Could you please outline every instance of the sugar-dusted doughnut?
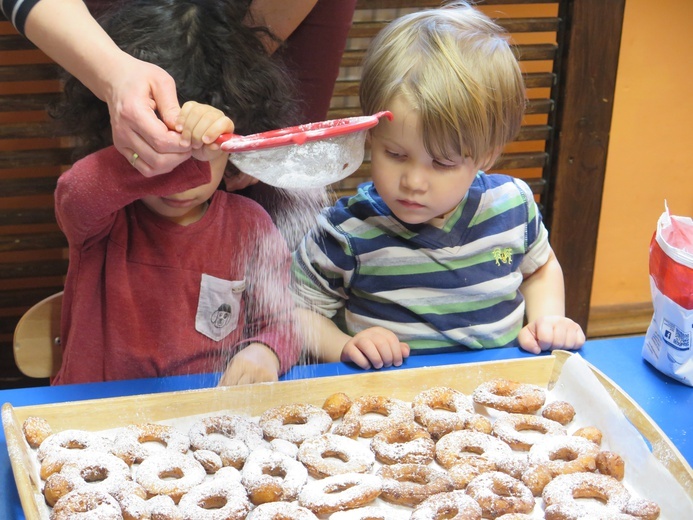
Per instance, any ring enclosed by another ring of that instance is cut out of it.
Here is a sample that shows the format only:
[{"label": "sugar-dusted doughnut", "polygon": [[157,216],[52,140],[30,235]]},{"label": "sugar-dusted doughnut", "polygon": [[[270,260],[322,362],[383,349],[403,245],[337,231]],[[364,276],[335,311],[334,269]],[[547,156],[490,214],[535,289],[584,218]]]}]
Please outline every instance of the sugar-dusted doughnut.
[{"label": "sugar-dusted doughnut", "polygon": [[531,465],[545,465],[554,476],[562,474],[589,471],[594,471],[596,467],[596,457],[599,452],[599,447],[590,441],[581,437],[569,436],[547,436],[542,443],[533,445],[528,454],[528,460]]},{"label": "sugar-dusted doughnut", "polygon": [[299,495],[299,504],[309,509],[317,515],[324,515],[343,510],[352,509],[363,506],[371,502],[380,495],[382,488],[382,482],[380,478],[371,474],[350,473],[332,476],[319,480],[310,481],[304,486]]},{"label": "sugar-dusted doughnut", "polygon": [[540,442],[544,435],[566,435],[567,432],[564,426],[557,422],[537,415],[524,414],[504,413],[497,418],[493,424],[493,434],[501,440],[508,444],[512,449],[522,451],[528,451],[535,442]]},{"label": "sugar-dusted doughnut", "polygon": [[351,398],[346,393],[340,392],[329,395],[324,402],[322,407],[330,416],[334,421],[344,416],[351,406],[352,402]]},{"label": "sugar-dusted doughnut", "polygon": [[308,472],[303,464],[297,460],[281,452],[265,448],[255,448],[248,457],[241,471],[241,482],[245,487],[252,503],[256,505],[268,502],[283,501],[290,501],[295,499],[308,478]]},{"label": "sugar-dusted doughnut", "polygon": [[71,492],[65,495],[56,503],[51,512],[51,520],[74,520],[82,518],[88,519],[92,518],[102,520],[122,520],[121,508],[116,500],[110,495],[104,491],[94,490],[83,488]]},{"label": "sugar-dusted doughnut", "polygon": [[27,442],[33,449],[39,447],[42,442],[52,434],[52,430],[48,422],[43,418],[35,416],[29,416],[22,424],[22,431]]},{"label": "sugar-dusted doughnut", "polygon": [[536,385],[516,382],[501,377],[479,384],[472,394],[473,400],[477,403],[488,407],[507,412],[529,414],[537,411],[543,406],[546,398],[546,391],[542,388]]},{"label": "sugar-dusted doughnut", "polygon": [[186,453],[190,445],[190,437],[171,426],[150,423],[132,424],[120,429],[115,437],[111,452],[129,465],[141,462],[150,455],[155,454],[158,450],[154,443],[158,443],[158,449],[162,447],[182,453]]},{"label": "sugar-dusted doughnut", "polygon": [[182,514],[184,520],[241,520],[245,519],[252,506],[246,495],[246,491],[242,484],[233,478],[224,478],[218,474],[213,479],[205,481],[189,490],[180,500],[177,507]]},{"label": "sugar-dusted doughnut", "polygon": [[[542,495],[545,505],[545,517],[549,520],[568,520],[574,518],[604,518],[609,517],[622,518],[626,515],[632,515],[640,519],[655,520],[659,515],[659,506],[653,502],[639,499],[634,499],[622,483],[610,476],[596,473],[582,472],[570,474],[560,475],[553,479],[545,488]],[[592,498],[599,499],[592,501],[578,500],[577,499]]]},{"label": "sugar-dusted doughnut", "polygon": [[376,474],[382,478],[382,491],[380,498],[392,503],[414,507],[432,495],[453,490],[454,486],[451,478],[446,472],[429,465],[409,464],[395,464],[382,466]]},{"label": "sugar-dusted doughnut", "polygon": [[109,451],[110,443],[104,436],[90,431],[70,429],[55,433],[46,438],[41,444],[37,451],[37,458],[41,463],[40,474],[41,478],[45,480],[49,475],[59,470],[63,463],[80,454],[86,451],[94,451],[105,453]]},{"label": "sugar-dusted doughnut", "polygon": [[520,477],[522,481],[530,490],[535,497],[540,497],[546,485],[553,479],[553,475],[549,468],[544,465],[532,465],[525,470]]},{"label": "sugar-dusted doughnut", "polygon": [[446,469],[461,463],[483,464],[495,469],[495,463],[500,459],[512,456],[512,450],[507,444],[495,437],[484,433],[466,430],[459,430],[448,433],[436,442],[435,459]]},{"label": "sugar-dusted doughnut", "polygon": [[393,424],[411,422],[415,417],[410,403],[394,398],[369,395],[359,397],[354,400],[349,410],[344,416],[341,423],[335,426],[333,433],[353,438],[357,436],[368,438],[372,437],[380,431]]},{"label": "sugar-dusted doughnut", "polygon": [[173,500],[168,495],[157,495],[150,498],[146,499],[136,495],[128,495],[121,498],[117,499],[121,507],[123,520],[140,520],[145,519],[168,520],[183,520],[182,515]]},{"label": "sugar-dusted doughnut", "polygon": [[[221,458],[218,454],[210,450],[199,449],[193,452],[193,456],[204,468],[208,474],[214,474],[222,468],[225,467]],[[229,468],[234,466],[225,466]]]},{"label": "sugar-dusted doughnut", "polygon": [[491,464],[481,467],[477,464],[464,463],[460,463],[451,467],[447,470],[448,474],[451,478],[453,483],[454,489],[459,490],[464,490],[469,483],[469,482],[482,473],[495,470],[495,465]]},{"label": "sugar-dusted doughnut", "polygon": [[246,518],[249,520],[318,520],[313,512],[295,502],[271,502],[262,504],[253,509]]},{"label": "sugar-dusted doughnut", "polygon": [[202,465],[194,459],[178,452],[171,451],[148,457],[135,469],[134,475],[135,479],[147,492],[149,496],[160,495],[168,495],[177,503],[184,494],[204,480],[206,472]]},{"label": "sugar-dusted doughnut", "polygon": [[565,401],[555,401],[546,405],[541,412],[542,416],[550,420],[556,421],[565,426],[572,421],[576,413],[574,407],[569,403]]},{"label": "sugar-dusted doughnut", "polygon": [[338,474],[349,473],[368,473],[375,463],[375,456],[366,444],[347,437],[327,433],[320,436],[309,439],[303,442],[299,448],[297,458],[307,469],[309,474],[315,478],[321,478]]},{"label": "sugar-dusted doughnut", "polygon": [[615,478],[620,481],[623,480],[625,473],[625,463],[622,457],[616,453],[609,451],[600,451],[595,458],[596,468],[599,473],[605,474]]},{"label": "sugar-dusted doughnut", "polygon": [[433,437],[437,439],[453,430],[464,429],[469,416],[474,412],[473,400],[469,396],[455,389],[443,386],[439,386],[424,390],[415,396],[412,401],[412,405],[416,421],[425,427]]},{"label": "sugar-dusted doughnut", "polygon": [[433,461],[435,453],[435,443],[427,429],[414,422],[395,424],[383,429],[372,438],[370,446],[377,460],[385,464],[410,463],[426,465]]},{"label": "sugar-dusted doughnut", "polygon": [[575,436],[584,438],[592,442],[598,446],[600,446],[602,442],[603,433],[597,428],[593,426],[587,426],[578,429],[572,434]]},{"label": "sugar-dusted doughnut", "polygon": [[411,512],[407,510],[390,508],[387,509],[376,506],[365,506],[354,509],[336,512],[329,516],[330,520],[409,520]]},{"label": "sugar-dusted doughnut", "polygon": [[191,447],[195,450],[208,450],[217,454],[221,459],[223,466],[241,467],[250,451],[264,442],[262,429],[254,422],[244,417],[236,415],[219,415],[201,419],[192,425],[188,433]]},{"label": "sugar-dusted doughnut", "polygon": [[481,520],[482,516],[482,510],[478,503],[461,490],[456,490],[449,492],[441,493],[431,496],[416,507],[411,516],[411,520]]},{"label": "sugar-dusted doughnut", "polygon": [[314,405],[308,404],[287,404],[271,408],[262,413],[259,420],[259,424],[263,431],[266,438],[270,440],[277,439],[283,439],[299,445],[306,439],[319,436],[327,432],[332,426],[332,419],[326,411]]},{"label": "sugar-dusted doughnut", "polygon": [[498,516],[510,513],[529,513],[534,509],[535,501],[531,490],[520,481],[502,472],[495,471],[481,474],[470,482],[466,488],[466,493],[476,501],[481,507],[483,517],[495,518]]}]

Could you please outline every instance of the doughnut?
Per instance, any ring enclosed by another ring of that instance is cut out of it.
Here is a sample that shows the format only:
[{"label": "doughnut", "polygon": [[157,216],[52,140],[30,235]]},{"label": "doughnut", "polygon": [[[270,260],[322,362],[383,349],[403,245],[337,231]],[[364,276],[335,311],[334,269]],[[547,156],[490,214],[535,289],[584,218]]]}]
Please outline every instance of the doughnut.
[{"label": "doughnut", "polygon": [[221,415],[205,418],[193,424],[189,431],[190,446],[195,450],[209,450],[220,456],[223,466],[231,466],[238,469],[242,466],[250,450],[263,443],[263,431],[256,423],[238,415]]},{"label": "doughnut", "polygon": [[594,471],[596,467],[596,457],[599,452],[598,446],[584,438],[572,436],[555,436],[546,437],[542,443],[533,445],[528,454],[528,460],[530,464],[546,466],[553,476],[570,473],[589,471]]},{"label": "doughnut", "polygon": [[308,472],[301,462],[278,451],[264,448],[257,448],[248,456],[241,472],[241,482],[245,486],[251,502],[256,505],[268,502],[281,501],[290,501],[295,499],[308,478]]},{"label": "doughnut", "polygon": [[334,420],[341,418],[348,411],[352,404],[352,401],[346,393],[338,392],[327,397],[322,407],[330,416]]},{"label": "doughnut", "polygon": [[465,491],[457,490],[451,492],[439,493],[428,498],[416,507],[411,516],[411,520],[481,520],[482,516],[482,512],[481,508],[477,502],[466,494]]},{"label": "doughnut", "polygon": [[198,485],[204,480],[206,472],[202,465],[194,459],[177,452],[172,451],[148,457],[135,469],[135,479],[147,492],[149,496],[160,495],[169,495],[177,505],[182,496],[194,487]]},{"label": "doughnut", "polygon": [[[90,489],[98,489],[113,495],[128,482],[132,483],[128,465],[116,456],[106,453],[84,451],[78,456],[74,456],[69,460],[64,461],[57,472],[51,474],[46,480],[43,492],[47,504],[52,506],[63,496],[72,491],[88,485]],[[140,495],[144,496],[144,492],[140,491]]]},{"label": "doughnut", "polygon": [[382,488],[381,478],[371,474],[349,473],[327,477],[323,479],[308,482],[300,492],[298,501],[300,505],[309,509],[316,515],[324,515],[343,510],[352,509],[363,506],[371,502],[380,495]]},{"label": "doughnut", "polygon": [[29,416],[22,424],[22,431],[27,442],[31,448],[38,448],[42,442],[52,434],[52,430],[48,422],[42,418],[34,416]]},{"label": "doughnut", "polygon": [[274,439],[269,443],[271,449],[281,452],[290,457],[296,459],[298,451],[298,446],[291,442],[287,441],[283,439]]},{"label": "doughnut", "polygon": [[532,520],[534,517],[528,514],[516,513],[508,513],[510,514],[505,514],[500,516],[495,519],[497,520]]},{"label": "doughnut", "polygon": [[298,449],[297,459],[307,468],[309,474],[315,478],[322,478],[329,476],[346,473],[368,473],[375,463],[375,456],[368,446],[353,439],[329,433],[304,441]]},{"label": "doughnut", "polygon": [[447,469],[459,463],[468,463],[485,465],[495,469],[496,462],[501,459],[512,456],[512,450],[507,444],[493,436],[480,432],[465,430],[458,430],[449,433],[442,437],[436,444],[435,457],[437,462]]},{"label": "doughnut", "polygon": [[246,491],[242,484],[233,479],[215,477],[192,488],[179,500],[178,507],[184,520],[243,520],[252,507],[246,495]]},{"label": "doughnut", "polygon": [[426,428],[433,437],[437,439],[454,430],[465,429],[468,416],[474,412],[473,402],[471,398],[458,390],[442,386],[428,389],[421,392],[413,398],[412,404],[415,420]]},{"label": "doughnut", "polygon": [[572,435],[584,438],[591,441],[598,446],[600,446],[602,441],[602,432],[596,427],[589,426],[578,429]]},{"label": "doughnut", "polygon": [[84,489],[80,489],[71,492],[63,496],[54,506],[51,513],[51,520],[89,520],[93,519],[104,520],[122,520],[121,508],[116,500],[106,492],[97,490]]},{"label": "doughnut", "polygon": [[385,464],[409,463],[420,464],[428,464],[433,461],[435,453],[435,442],[431,439],[431,435],[425,428],[414,422],[397,424],[384,429],[372,438],[370,446],[377,460]]},{"label": "doughnut", "polygon": [[[203,467],[208,474],[214,474],[224,467],[221,457],[216,453],[210,450],[201,449],[193,452],[193,456]],[[225,466],[229,468],[234,466]]]},{"label": "doughnut", "polygon": [[63,463],[86,451],[93,451],[105,453],[109,452],[109,441],[104,437],[93,432],[81,430],[63,430],[48,437],[42,442],[37,451],[37,458],[41,463],[40,474],[41,478],[45,480],[49,475],[59,470]]},{"label": "doughnut", "polygon": [[375,506],[366,506],[349,510],[336,512],[329,516],[330,520],[409,520],[410,516],[410,512],[405,510],[393,509],[386,509]]},{"label": "doughnut", "polygon": [[182,515],[173,500],[168,495],[157,495],[147,500],[135,495],[130,495],[118,500],[121,508],[124,520],[140,520],[144,519],[163,520],[183,520]]},{"label": "doughnut", "polygon": [[527,414],[535,412],[543,406],[546,398],[546,391],[542,388],[538,386],[530,384],[525,384],[501,378],[497,378],[490,381],[482,383],[476,388],[472,394],[472,399],[478,404],[483,405],[498,410],[514,413],[520,413]]},{"label": "doughnut", "polygon": [[[615,519],[620,515],[632,515],[640,519],[652,520],[659,516],[659,507],[653,502],[637,499],[632,499],[628,490],[618,481],[612,477],[596,473],[582,472],[556,476],[545,488],[542,495],[545,505],[545,515],[548,520],[568,520],[574,518],[606,518],[606,515],[613,514]],[[591,501],[577,501],[582,498],[594,498],[599,500]]]},{"label": "doughnut", "polygon": [[494,470],[494,465],[489,465],[486,467],[479,467],[478,465],[466,463],[461,463],[453,466],[447,470],[448,474],[451,478],[453,483],[454,489],[459,490],[464,490],[471,480],[472,480],[483,472],[492,471]]},{"label": "doughnut", "polygon": [[512,449],[522,451],[528,451],[535,442],[540,442],[544,435],[567,435],[566,429],[559,423],[540,416],[525,414],[515,414],[505,413],[496,419],[493,425],[493,434],[501,440],[507,443]]},{"label": "doughnut", "polygon": [[620,481],[623,481],[625,470],[625,464],[623,458],[619,455],[613,452],[607,451],[602,451],[597,454],[595,461],[597,472],[608,475]]},{"label": "doughnut", "polygon": [[520,481],[504,473],[496,471],[482,474],[472,480],[466,487],[466,493],[480,505],[482,510],[482,516],[491,518],[510,513],[529,513],[533,511],[535,503],[533,495],[529,488]]},{"label": "doughnut", "polygon": [[529,488],[533,495],[539,497],[542,493],[546,485],[553,479],[553,475],[549,469],[549,468],[544,465],[537,465],[531,466],[521,475],[522,482]]},{"label": "doughnut", "polygon": [[246,520],[318,520],[313,512],[306,508],[301,506],[294,502],[271,502],[259,505],[249,513]]},{"label": "doughnut", "polygon": [[360,436],[366,438],[371,438],[380,431],[393,424],[408,422],[414,420],[414,413],[410,403],[398,399],[379,396],[362,396],[355,399],[343,418],[341,424],[336,425],[333,432],[337,434],[352,437]]},{"label": "doughnut", "polygon": [[382,478],[382,491],[380,498],[392,503],[414,507],[427,498],[435,494],[454,490],[454,485],[451,478],[446,472],[433,467],[416,464],[395,464],[381,467],[376,474]]},{"label": "doughnut", "polygon": [[299,445],[308,438],[320,436],[328,431],[332,426],[332,419],[326,411],[316,406],[308,404],[288,404],[272,408],[263,412],[258,422],[268,440],[281,439],[286,440]]},{"label": "doughnut", "polygon": [[157,453],[157,446],[144,443],[159,443],[158,448],[164,447],[184,454],[188,451],[190,444],[189,436],[182,433],[170,426],[147,423],[126,426],[116,434],[111,452],[123,460],[129,465],[141,462],[150,455]]},{"label": "doughnut", "polygon": [[541,413],[544,418],[558,422],[564,426],[571,422],[576,413],[574,407],[569,403],[565,401],[554,401],[545,406]]},{"label": "doughnut", "polygon": [[480,414],[475,413],[469,415],[466,420],[464,427],[465,430],[469,430],[476,431],[488,434],[492,434],[492,424],[490,420],[484,416]]}]

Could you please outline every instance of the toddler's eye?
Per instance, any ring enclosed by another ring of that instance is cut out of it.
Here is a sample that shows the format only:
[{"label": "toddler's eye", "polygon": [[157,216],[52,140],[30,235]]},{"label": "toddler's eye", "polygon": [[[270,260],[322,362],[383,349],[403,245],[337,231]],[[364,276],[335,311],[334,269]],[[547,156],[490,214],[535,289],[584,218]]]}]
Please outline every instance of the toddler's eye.
[{"label": "toddler's eye", "polygon": [[401,159],[405,157],[404,155],[390,150],[385,150],[385,154],[390,157],[396,159]]}]

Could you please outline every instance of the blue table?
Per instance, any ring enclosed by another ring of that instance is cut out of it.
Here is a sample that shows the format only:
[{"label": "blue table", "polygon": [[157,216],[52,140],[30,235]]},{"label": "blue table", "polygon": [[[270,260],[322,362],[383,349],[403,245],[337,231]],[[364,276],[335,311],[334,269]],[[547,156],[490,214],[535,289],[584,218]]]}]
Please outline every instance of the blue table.
[{"label": "blue table", "polygon": [[[686,436],[693,426],[693,389],[662,374],[642,359],[641,352],[644,336],[613,338],[588,341],[580,352],[583,358],[608,376],[637,402],[663,430],[689,463],[693,465],[693,441]],[[15,407],[90,399],[215,387],[218,375],[204,374],[163,378],[63,386],[30,388],[0,391],[0,403],[9,402]],[[445,354],[413,356],[407,359],[402,367],[383,369],[385,371],[441,365],[485,361],[496,361],[533,356],[515,348],[482,350]],[[5,443],[4,431],[0,431],[0,519],[24,519]],[[361,373],[360,369],[340,363],[298,366],[287,373],[282,379],[299,379]]]}]

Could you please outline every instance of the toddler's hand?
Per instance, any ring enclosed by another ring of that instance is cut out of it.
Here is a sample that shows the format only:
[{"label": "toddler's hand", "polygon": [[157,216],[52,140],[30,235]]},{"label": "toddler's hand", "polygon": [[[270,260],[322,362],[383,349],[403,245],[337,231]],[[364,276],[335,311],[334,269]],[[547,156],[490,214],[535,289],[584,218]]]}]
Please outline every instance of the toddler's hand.
[{"label": "toddler's hand", "polygon": [[221,134],[233,132],[234,126],[233,121],[219,110],[211,106],[189,101],[184,104],[176,121],[176,128],[181,134],[181,141],[192,145],[192,155],[197,159],[203,161],[213,160],[223,153],[216,140]]},{"label": "toddler's hand", "polygon": [[221,378],[218,386],[229,386],[262,382],[273,382],[278,380],[278,375],[280,367],[279,361],[276,355],[270,348],[263,344],[259,343],[251,343],[234,355]]},{"label": "toddler's hand", "polygon": [[399,341],[396,335],[389,330],[381,327],[372,327],[358,333],[344,345],[340,358],[342,362],[352,362],[364,369],[372,367],[376,369],[392,366],[400,366],[405,358],[409,356],[410,349],[408,345]]},{"label": "toddler's hand", "polygon": [[577,350],[585,343],[585,336],[580,326],[571,319],[561,316],[544,316],[526,325],[520,332],[518,336],[518,341],[521,348],[531,353],[538,354],[543,351],[560,349],[567,350]]}]

